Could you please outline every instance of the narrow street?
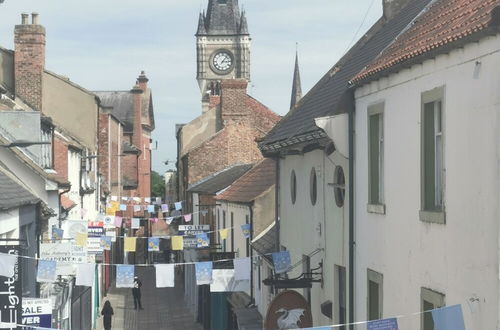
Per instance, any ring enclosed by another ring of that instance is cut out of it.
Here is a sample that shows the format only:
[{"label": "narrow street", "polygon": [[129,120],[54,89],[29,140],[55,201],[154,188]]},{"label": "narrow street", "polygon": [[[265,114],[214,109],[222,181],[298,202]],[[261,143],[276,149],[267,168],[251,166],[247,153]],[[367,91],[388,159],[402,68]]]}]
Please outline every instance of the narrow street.
[{"label": "narrow street", "polygon": [[[147,268],[141,267],[136,267],[136,274],[141,280],[143,284],[142,289],[142,304],[145,310],[134,310],[134,304],[131,289],[119,288],[112,288],[107,296],[103,301],[108,299],[111,303],[115,313],[112,324],[112,329],[136,330],[140,329],[144,330],[148,329],[183,330],[201,330],[202,326],[196,323],[193,317],[185,306],[183,293],[179,284],[176,288],[167,288],[157,289],[155,285],[155,270],[152,266]],[[98,330],[103,330],[102,318],[99,318],[97,326]]]}]

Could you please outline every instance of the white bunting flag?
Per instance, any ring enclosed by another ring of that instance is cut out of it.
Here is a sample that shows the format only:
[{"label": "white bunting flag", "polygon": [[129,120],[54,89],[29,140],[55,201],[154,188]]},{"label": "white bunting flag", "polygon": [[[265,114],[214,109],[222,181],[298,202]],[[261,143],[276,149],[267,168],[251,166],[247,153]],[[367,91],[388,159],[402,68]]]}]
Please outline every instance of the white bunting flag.
[{"label": "white bunting flag", "polygon": [[158,288],[171,287],[175,287],[175,275],[174,269],[175,271],[175,265],[173,264],[157,264],[156,266],[155,264],[156,272],[156,287]]},{"label": "white bunting flag", "polygon": [[79,286],[85,286],[92,287],[94,283],[95,273],[95,264],[77,264],[76,267],[76,285]]},{"label": "white bunting flag", "polygon": [[251,268],[251,259],[249,258],[241,258],[233,260],[234,266],[234,276],[235,280],[250,280]]},{"label": "white bunting flag", "polygon": [[17,261],[17,257],[14,255],[1,253],[0,256],[0,276],[11,277],[13,277],[15,273],[15,265]]}]

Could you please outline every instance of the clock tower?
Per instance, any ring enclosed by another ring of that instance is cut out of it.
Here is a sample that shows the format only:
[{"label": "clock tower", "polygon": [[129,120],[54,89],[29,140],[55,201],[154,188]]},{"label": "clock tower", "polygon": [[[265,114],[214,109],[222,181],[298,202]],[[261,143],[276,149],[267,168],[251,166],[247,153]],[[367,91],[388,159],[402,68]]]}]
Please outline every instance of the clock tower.
[{"label": "clock tower", "polygon": [[197,78],[202,96],[202,104],[204,113],[208,109],[209,95],[220,95],[220,81],[224,79],[245,79],[250,82],[250,53],[251,39],[248,30],[246,17],[244,11],[240,13],[238,0],[209,0],[207,12],[200,13],[198,27],[196,35],[197,43]]}]

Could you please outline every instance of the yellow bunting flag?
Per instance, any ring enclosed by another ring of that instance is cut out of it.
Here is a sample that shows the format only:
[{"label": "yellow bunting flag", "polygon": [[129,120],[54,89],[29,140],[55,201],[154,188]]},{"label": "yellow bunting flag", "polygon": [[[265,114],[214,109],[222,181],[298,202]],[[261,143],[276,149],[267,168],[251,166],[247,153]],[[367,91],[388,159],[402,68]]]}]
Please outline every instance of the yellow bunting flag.
[{"label": "yellow bunting flag", "polygon": [[172,244],[172,250],[183,250],[183,236],[172,236],[171,240]]},{"label": "yellow bunting flag", "polygon": [[76,233],[75,241],[76,245],[80,247],[84,247],[87,246],[88,235],[85,233],[77,232],[79,233]]},{"label": "yellow bunting flag", "polygon": [[113,216],[115,216],[115,209],[113,208],[106,208],[106,215]]},{"label": "yellow bunting flag", "polygon": [[125,252],[135,252],[136,250],[136,237],[125,237],[124,240],[125,240],[124,247]]},{"label": "yellow bunting flag", "polygon": [[220,238],[220,239],[225,240],[227,239],[229,229],[227,228],[219,230]]},{"label": "yellow bunting flag", "polygon": [[114,201],[112,202],[111,203],[111,207],[115,212],[120,210],[120,203],[118,201]]}]

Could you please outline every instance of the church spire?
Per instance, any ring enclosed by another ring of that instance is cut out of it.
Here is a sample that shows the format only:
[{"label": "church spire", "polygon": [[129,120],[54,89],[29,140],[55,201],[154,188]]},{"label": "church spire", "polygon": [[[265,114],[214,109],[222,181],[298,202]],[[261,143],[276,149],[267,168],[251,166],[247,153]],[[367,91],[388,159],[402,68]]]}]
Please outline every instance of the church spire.
[{"label": "church spire", "polygon": [[298,102],[299,102],[302,97],[301,81],[300,77],[300,73],[298,59],[298,51],[296,51],[295,67],[294,72],[292,89],[291,102],[290,109],[294,108]]},{"label": "church spire", "polygon": [[196,35],[206,35],[207,33],[205,22],[205,16],[204,12],[200,12],[199,21]]},{"label": "church spire", "polygon": [[240,23],[240,14],[238,0],[209,0],[206,18],[206,23],[207,33],[210,35],[236,35],[239,31],[238,27]]},{"label": "church spire", "polygon": [[242,35],[249,35],[248,25],[247,23],[246,14],[244,10],[243,10],[241,14],[241,17],[239,29],[239,34]]}]

